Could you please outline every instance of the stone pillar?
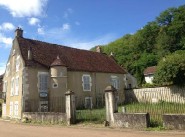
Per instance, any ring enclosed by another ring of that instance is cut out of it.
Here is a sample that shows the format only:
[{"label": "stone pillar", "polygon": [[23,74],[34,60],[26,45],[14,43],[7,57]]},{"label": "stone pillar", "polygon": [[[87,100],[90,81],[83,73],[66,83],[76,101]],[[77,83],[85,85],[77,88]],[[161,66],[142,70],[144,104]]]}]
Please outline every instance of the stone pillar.
[{"label": "stone pillar", "polygon": [[116,112],[118,112],[117,107],[118,109],[117,105],[116,96],[117,95],[116,90],[113,86],[107,86],[105,89],[105,96],[106,112],[106,121],[110,124],[108,125],[112,125],[114,122],[114,115],[112,115]]},{"label": "stone pillar", "polygon": [[76,120],[76,112],[75,97],[74,92],[70,90],[69,90],[65,93],[66,99],[66,109],[67,123],[69,125],[74,124]]}]

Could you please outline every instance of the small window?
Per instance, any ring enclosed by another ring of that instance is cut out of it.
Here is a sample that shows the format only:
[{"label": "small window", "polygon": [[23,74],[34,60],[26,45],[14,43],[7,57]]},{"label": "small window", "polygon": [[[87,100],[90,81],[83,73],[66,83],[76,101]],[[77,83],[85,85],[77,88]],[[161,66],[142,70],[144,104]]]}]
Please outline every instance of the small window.
[{"label": "small window", "polygon": [[83,85],[82,83],[83,89],[83,91],[91,91],[91,85],[92,87],[91,79],[90,75],[83,75],[82,77],[82,81]]},{"label": "small window", "polygon": [[14,95],[18,95],[19,93],[19,77],[16,77],[14,81],[16,82],[14,82],[15,86],[15,91]]},{"label": "small window", "polygon": [[93,105],[92,104],[92,97],[85,97],[85,108],[88,109],[92,109]]},{"label": "small window", "polygon": [[13,49],[12,54],[13,57],[15,54],[15,49]]},{"label": "small window", "polygon": [[4,81],[3,84],[3,92],[6,93],[7,91],[7,81]]},{"label": "small window", "polygon": [[48,101],[40,101],[40,112],[48,112]]},{"label": "small window", "polygon": [[58,83],[53,83],[53,88],[58,88]]},{"label": "small window", "polygon": [[14,115],[17,116],[18,116],[18,101],[15,101],[14,104]]},{"label": "small window", "polygon": [[8,76],[10,72],[10,63],[8,63],[6,67],[6,76]]},{"label": "small window", "polygon": [[114,88],[119,89],[119,78],[116,76],[111,76],[111,84]]},{"label": "small window", "polygon": [[17,56],[16,61],[16,72],[19,71],[20,65],[20,56]]},{"label": "small window", "polygon": [[11,87],[10,96],[13,96],[14,94],[14,78],[12,78],[11,81]]}]

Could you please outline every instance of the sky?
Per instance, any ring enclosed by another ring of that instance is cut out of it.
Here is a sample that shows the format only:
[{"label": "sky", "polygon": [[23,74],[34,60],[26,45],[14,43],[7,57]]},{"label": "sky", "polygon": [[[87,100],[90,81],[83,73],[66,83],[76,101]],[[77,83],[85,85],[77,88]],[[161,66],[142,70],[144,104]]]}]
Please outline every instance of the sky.
[{"label": "sky", "polygon": [[0,0],[0,74],[4,73],[5,68],[12,45],[12,41],[14,38],[14,32],[17,27],[21,27],[24,32],[23,37],[27,38],[34,39],[71,47],[88,50],[93,47],[99,45],[107,44],[127,34],[133,34],[147,24],[147,22],[153,21],[163,11],[171,7],[177,7],[185,4],[185,0]]}]

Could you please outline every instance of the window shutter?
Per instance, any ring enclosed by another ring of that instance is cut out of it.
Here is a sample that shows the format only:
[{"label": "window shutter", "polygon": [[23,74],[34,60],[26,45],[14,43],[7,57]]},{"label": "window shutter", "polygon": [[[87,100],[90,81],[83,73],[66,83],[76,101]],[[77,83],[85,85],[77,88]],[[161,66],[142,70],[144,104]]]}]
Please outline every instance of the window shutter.
[{"label": "window shutter", "polygon": [[42,73],[44,74],[40,73],[42,74],[39,74],[39,92],[47,92],[48,88],[48,74]]}]

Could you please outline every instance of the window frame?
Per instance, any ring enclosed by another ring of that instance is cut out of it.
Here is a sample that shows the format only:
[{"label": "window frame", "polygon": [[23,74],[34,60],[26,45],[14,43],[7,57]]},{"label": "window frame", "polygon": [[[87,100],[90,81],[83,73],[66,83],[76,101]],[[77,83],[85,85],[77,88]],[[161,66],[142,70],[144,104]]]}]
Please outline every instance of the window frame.
[{"label": "window frame", "polygon": [[13,116],[14,110],[14,103],[12,102],[10,102],[10,108],[9,112],[10,110],[9,115],[12,116]]},{"label": "window frame", "polygon": [[20,62],[21,64],[20,59],[20,55],[18,55],[16,59],[16,72],[18,72],[20,67]]},{"label": "window frame", "polygon": [[15,85],[14,91],[14,95],[19,95],[19,76],[17,76],[14,80],[14,87]]},{"label": "window frame", "polygon": [[112,77],[111,75],[111,84],[114,88],[118,90],[120,87],[120,80],[118,76],[113,75]]},{"label": "window frame", "polygon": [[15,101],[14,104],[14,116],[18,116],[19,109],[19,105],[18,101]]},{"label": "window frame", "polygon": [[14,92],[15,88],[14,89],[15,85],[15,81],[13,76],[11,80],[11,85],[10,96],[14,96],[14,94],[15,90]]},{"label": "window frame", "polygon": [[[91,91],[92,84],[92,80],[90,75],[89,74],[85,74],[83,75],[82,76],[82,83],[83,91]],[[88,83],[85,83],[84,77],[88,77],[89,79]],[[84,85],[87,84],[89,85],[89,89],[85,89],[86,86]]]},{"label": "window frame", "polygon": [[[40,93],[45,92],[43,93],[48,93],[48,91],[49,83],[48,85],[49,77],[49,73],[47,72],[38,72],[38,86],[37,84],[38,88],[38,92]],[[46,82],[42,82],[44,83],[48,83],[46,85],[44,85],[45,89],[45,91],[43,87],[41,87],[41,82],[40,75],[47,75],[47,79]],[[42,88],[43,88],[43,89],[42,90]]]}]

